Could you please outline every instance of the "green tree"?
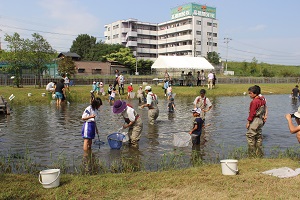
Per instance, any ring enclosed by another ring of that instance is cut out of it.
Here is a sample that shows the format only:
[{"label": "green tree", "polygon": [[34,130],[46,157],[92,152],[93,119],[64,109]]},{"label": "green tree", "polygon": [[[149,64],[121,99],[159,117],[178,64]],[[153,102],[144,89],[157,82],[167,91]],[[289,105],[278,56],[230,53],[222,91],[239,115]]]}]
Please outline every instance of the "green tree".
[{"label": "green tree", "polygon": [[47,70],[46,64],[47,64],[51,63],[55,56],[54,51],[51,46],[42,36],[37,33],[33,33],[35,34],[32,34],[32,40],[26,40],[26,44],[28,44],[28,64],[32,66],[33,71],[36,75],[36,84],[40,87],[41,87],[43,76],[42,77],[43,72]]},{"label": "green tree", "polygon": [[75,68],[75,64],[71,57],[67,57],[60,59],[58,63],[58,70],[59,74],[68,74],[72,76],[74,76],[76,72]]},{"label": "green tree", "polygon": [[133,55],[130,49],[128,48],[121,48],[118,52],[107,54],[109,55],[103,56],[107,61],[116,61],[125,66],[131,69],[131,71],[134,67],[135,69],[136,59]]},{"label": "green tree", "polygon": [[26,58],[28,54],[27,46],[25,40],[21,38],[19,34],[17,33],[12,34],[14,35],[10,35],[6,34],[4,40],[8,43],[7,47],[7,51],[2,51],[1,56],[1,61],[3,61],[7,63],[7,67],[3,67],[5,68],[1,69],[8,73],[12,73],[15,77],[14,80],[14,84],[19,88],[21,83],[22,85],[21,73],[22,75],[22,69],[27,67],[26,65],[27,61]]},{"label": "green tree", "polygon": [[76,53],[80,56],[82,60],[88,60],[89,56],[90,58],[89,54],[90,50],[95,46],[96,42],[96,38],[92,36],[90,36],[86,34],[80,34],[73,42],[73,43],[70,49],[71,52]]},{"label": "green tree", "polygon": [[250,73],[251,75],[255,75],[258,71],[257,68],[257,64],[258,62],[255,57],[252,59],[252,61],[250,65]]},{"label": "green tree", "polygon": [[207,55],[207,59],[211,64],[218,65],[220,62],[220,57],[218,53],[214,51],[215,52],[208,52]]},{"label": "green tree", "polygon": [[86,60],[91,61],[98,61],[105,62],[107,61],[104,56],[108,55],[109,54],[119,52],[121,48],[124,48],[124,46],[119,44],[106,44],[101,41],[97,43],[89,50],[87,55],[86,56]]}]

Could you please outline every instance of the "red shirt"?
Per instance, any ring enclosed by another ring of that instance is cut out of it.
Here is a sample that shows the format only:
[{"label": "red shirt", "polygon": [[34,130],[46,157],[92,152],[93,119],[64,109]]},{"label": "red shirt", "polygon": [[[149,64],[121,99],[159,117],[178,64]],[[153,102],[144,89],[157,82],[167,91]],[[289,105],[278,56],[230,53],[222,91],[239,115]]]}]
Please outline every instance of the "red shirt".
[{"label": "red shirt", "polygon": [[265,106],[266,104],[265,98],[263,97],[256,96],[251,102],[250,105],[249,111],[249,115],[247,120],[251,122],[251,120],[252,122],[256,114],[256,112],[261,106]]},{"label": "red shirt", "polygon": [[133,87],[130,85],[129,85],[127,90],[129,91],[127,92],[132,92],[133,91]]}]

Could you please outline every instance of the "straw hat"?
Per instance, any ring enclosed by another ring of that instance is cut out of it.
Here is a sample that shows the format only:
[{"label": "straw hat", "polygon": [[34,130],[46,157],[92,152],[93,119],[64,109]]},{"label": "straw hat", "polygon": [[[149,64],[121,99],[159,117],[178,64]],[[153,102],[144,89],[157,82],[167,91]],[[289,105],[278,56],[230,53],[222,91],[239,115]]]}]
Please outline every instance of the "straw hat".
[{"label": "straw hat", "polygon": [[113,108],[113,113],[117,114],[121,113],[126,109],[127,105],[125,101],[118,100],[116,101],[115,102]]},{"label": "straw hat", "polygon": [[297,118],[300,118],[300,105],[298,108],[298,112],[297,110],[294,114]]}]

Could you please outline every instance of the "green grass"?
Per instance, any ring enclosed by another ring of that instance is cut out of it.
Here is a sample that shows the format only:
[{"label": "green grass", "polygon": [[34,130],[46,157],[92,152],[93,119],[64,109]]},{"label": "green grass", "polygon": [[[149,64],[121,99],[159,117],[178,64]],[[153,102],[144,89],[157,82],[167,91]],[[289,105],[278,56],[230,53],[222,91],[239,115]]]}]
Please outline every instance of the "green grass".
[{"label": "green grass", "polygon": [[[33,86],[24,86],[23,88],[19,88],[8,86],[0,86],[0,93],[5,99],[9,101],[8,98],[11,94],[15,94],[15,98],[9,103],[18,104],[40,104],[47,103],[51,100],[51,96],[46,92],[44,88],[40,89],[36,88]],[[243,95],[244,92],[247,92],[248,88],[254,84],[218,84],[214,90],[209,90],[205,87],[208,97],[225,96],[232,96]],[[87,102],[90,98],[90,94],[91,86],[74,86],[70,88],[70,92],[67,92],[67,100],[71,102]],[[294,84],[261,84],[262,94],[289,94],[294,86]],[[203,87],[172,86],[173,88],[173,93],[176,93],[176,97],[188,97],[186,96],[194,97],[198,95],[201,88]],[[151,85],[154,93],[161,97],[164,95],[164,90],[162,89],[162,85]],[[138,88],[138,85],[133,85],[135,92]],[[32,96],[28,97],[28,93],[32,93]],[[45,97],[42,96],[42,93],[46,93]],[[127,95],[123,95],[121,97],[123,98]],[[104,89],[107,90],[107,88]]]},{"label": "green grass", "polygon": [[300,176],[292,178],[284,179],[262,174],[261,172],[286,166],[294,169],[299,167],[299,162],[289,159],[244,159],[238,161],[239,175],[233,176],[225,176],[221,174],[221,164],[209,164],[187,169],[162,171],[163,172],[141,172],[114,174],[110,174],[77,176],[64,174],[61,175],[60,186],[52,189],[43,189],[42,185],[38,182],[38,174],[29,175],[0,174],[0,186],[1,188],[0,199],[124,199],[200,199],[299,199],[300,193],[298,188],[300,183]]}]

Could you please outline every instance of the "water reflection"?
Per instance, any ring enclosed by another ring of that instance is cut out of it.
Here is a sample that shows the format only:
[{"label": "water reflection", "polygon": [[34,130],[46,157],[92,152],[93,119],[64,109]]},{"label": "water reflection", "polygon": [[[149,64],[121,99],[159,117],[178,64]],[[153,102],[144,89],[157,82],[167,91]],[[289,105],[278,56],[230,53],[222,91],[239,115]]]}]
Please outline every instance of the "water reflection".
[{"label": "water reflection", "polygon": [[[95,158],[107,164],[122,163],[137,169],[144,165],[148,169],[154,169],[160,162],[163,155],[174,153],[184,155],[186,160],[199,161],[225,157],[230,149],[247,146],[245,124],[251,99],[247,96],[227,97],[212,98],[213,108],[206,116],[206,124],[201,137],[199,146],[191,146],[179,149],[173,147],[173,134],[179,132],[188,132],[192,125],[191,109],[194,98],[181,98],[176,95],[176,112],[170,114],[167,109],[167,100],[161,99],[159,105],[160,115],[155,125],[148,125],[147,109],[138,109],[138,99],[130,100],[130,102],[140,115],[144,123],[142,135],[138,148],[131,148],[125,144],[120,150],[111,150],[107,142],[107,136],[116,131],[123,125],[123,119],[112,113],[111,107],[105,99],[100,109],[100,123],[99,128],[100,140],[105,142],[99,150],[99,145],[93,143],[92,148],[93,153],[83,155],[82,148],[81,128],[82,124],[81,117],[82,111],[90,103],[64,105],[58,108],[53,104],[45,105],[13,106],[13,113],[9,116],[0,116],[0,151],[4,154],[8,153],[23,155],[29,151],[36,161],[44,165],[51,165],[56,158],[63,154],[70,159],[68,163],[72,165],[73,160],[79,160],[91,158]],[[295,135],[291,135],[288,130],[284,114],[296,112],[300,101],[294,101],[286,95],[266,95],[269,113],[268,120],[263,129],[263,144],[265,156],[270,155],[270,150],[276,146],[284,149],[298,144]]]}]

